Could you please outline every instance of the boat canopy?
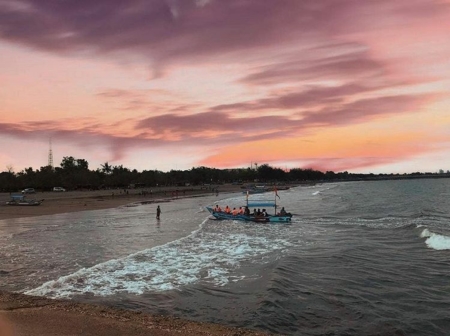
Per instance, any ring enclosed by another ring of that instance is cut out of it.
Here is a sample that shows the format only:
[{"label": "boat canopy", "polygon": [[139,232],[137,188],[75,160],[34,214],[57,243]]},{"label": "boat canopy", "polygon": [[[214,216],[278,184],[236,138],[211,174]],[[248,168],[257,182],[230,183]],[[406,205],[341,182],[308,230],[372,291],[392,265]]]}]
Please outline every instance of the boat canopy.
[{"label": "boat canopy", "polygon": [[275,207],[276,205],[276,203],[272,202],[254,202],[250,203],[250,201],[247,206],[250,207]]},{"label": "boat canopy", "polygon": [[20,201],[25,199],[25,196],[21,195],[11,195],[11,199],[13,200]]}]

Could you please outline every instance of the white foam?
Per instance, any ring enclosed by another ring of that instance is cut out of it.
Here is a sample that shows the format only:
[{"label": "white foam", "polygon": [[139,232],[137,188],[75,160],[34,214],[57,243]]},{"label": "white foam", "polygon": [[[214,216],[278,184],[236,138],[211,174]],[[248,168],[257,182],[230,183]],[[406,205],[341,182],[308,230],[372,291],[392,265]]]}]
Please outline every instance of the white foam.
[{"label": "white foam", "polygon": [[420,236],[423,238],[427,238],[425,241],[428,247],[437,250],[450,250],[450,237],[443,235],[437,234],[432,232],[427,229],[424,229],[421,234]]},{"label": "white foam", "polygon": [[319,194],[320,192],[321,191],[316,191],[311,194],[314,195],[314,196]]},{"label": "white foam", "polygon": [[100,296],[107,296],[122,292],[132,293],[138,295],[150,291],[163,291],[177,289],[187,285],[202,281],[222,286],[240,277],[231,272],[240,267],[242,262],[255,259],[275,250],[283,250],[292,244],[283,239],[268,239],[263,236],[250,236],[244,233],[234,234],[227,234],[207,233],[199,230],[186,237],[170,243],[133,254],[121,259],[112,260],[87,268],[81,269],[74,273],[46,283],[37,288],[29,290],[25,294],[58,298],[67,298],[79,294],[85,294],[89,293]]}]

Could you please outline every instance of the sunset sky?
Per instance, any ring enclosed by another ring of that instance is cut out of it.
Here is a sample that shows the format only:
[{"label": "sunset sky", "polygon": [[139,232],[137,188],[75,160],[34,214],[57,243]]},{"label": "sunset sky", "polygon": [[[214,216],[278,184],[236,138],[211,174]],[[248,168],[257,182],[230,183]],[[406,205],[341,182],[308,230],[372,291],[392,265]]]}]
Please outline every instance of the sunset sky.
[{"label": "sunset sky", "polygon": [[47,165],[50,137],[55,167],[65,155],[87,160],[92,171],[107,163],[139,170],[183,170],[201,166],[220,168],[248,167],[253,162],[283,168],[311,168],[324,171],[364,173],[400,173],[450,171],[450,0],[76,0],[0,0],[0,172],[13,168],[16,173],[30,166],[36,169]]}]

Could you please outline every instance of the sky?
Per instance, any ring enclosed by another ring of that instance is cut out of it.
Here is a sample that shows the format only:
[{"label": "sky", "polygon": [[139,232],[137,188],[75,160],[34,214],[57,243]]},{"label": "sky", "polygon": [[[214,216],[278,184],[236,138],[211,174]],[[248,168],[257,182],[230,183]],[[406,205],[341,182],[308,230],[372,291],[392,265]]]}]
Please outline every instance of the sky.
[{"label": "sky", "polygon": [[399,173],[448,171],[450,165],[450,0],[82,0],[0,0],[0,171],[21,171],[29,167],[36,169],[47,165],[51,146],[55,167],[67,156],[88,160],[90,170],[95,170],[105,163],[139,170],[187,170],[194,167],[239,168],[265,164],[284,169],[296,168],[358,173]]}]

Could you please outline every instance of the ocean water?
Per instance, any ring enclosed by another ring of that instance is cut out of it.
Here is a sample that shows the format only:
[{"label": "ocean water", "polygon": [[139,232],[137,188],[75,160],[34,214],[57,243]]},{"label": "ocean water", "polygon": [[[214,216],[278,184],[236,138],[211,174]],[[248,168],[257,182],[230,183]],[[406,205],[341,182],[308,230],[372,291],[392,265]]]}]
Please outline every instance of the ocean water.
[{"label": "ocean water", "polygon": [[[195,320],[256,329],[284,335],[448,335],[450,331],[450,179],[412,180],[336,183],[294,188],[279,192],[278,203],[294,214],[292,224],[260,224],[212,220],[204,207],[213,204],[240,206],[246,202],[243,194],[225,194],[178,200],[161,204],[162,216],[160,222],[155,219],[156,204],[151,204],[93,211],[0,221],[0,289],[53,298],[61,298]],[[251,195],[252,199],[273,200],[273,193]]]}]

